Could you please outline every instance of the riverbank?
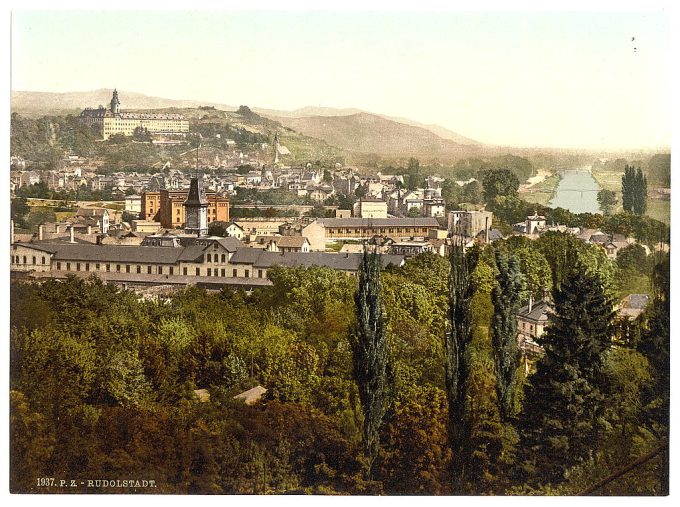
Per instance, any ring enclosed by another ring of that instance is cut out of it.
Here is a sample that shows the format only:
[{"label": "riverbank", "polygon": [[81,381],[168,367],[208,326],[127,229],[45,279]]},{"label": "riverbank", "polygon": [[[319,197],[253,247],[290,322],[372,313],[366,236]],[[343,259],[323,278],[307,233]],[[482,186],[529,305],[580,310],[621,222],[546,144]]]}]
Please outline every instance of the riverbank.
[{"label": "riverbank", "polygon": [[534,203],[545,206],[551,201],[562,177],[560,172],[552,173],[545,173],[534,178],[544,176],[537,181],[521,186],[519,192],[521,198],[527,202]]}]

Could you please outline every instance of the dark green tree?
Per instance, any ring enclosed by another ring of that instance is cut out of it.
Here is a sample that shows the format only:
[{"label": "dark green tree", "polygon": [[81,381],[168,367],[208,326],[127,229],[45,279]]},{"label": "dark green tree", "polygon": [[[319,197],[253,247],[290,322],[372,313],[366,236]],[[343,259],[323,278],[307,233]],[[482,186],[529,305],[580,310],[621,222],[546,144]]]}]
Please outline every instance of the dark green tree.
[{"label": "dark green tree", "polygon": [[642,170],[643,169],[638,168],[635,175],[635,193],[633,207],[633,212],[638,215],[645,215],[647,208],[647,179]]},{"label": "dark green tree", "polygon": [[610,214],[616,205],[617,204],[617,200],[615,192],[605,189],[603,189],[598,192],[597,197],[598,202],[600,206],[601,211],[605,214]]},{"label": "dark green tree", "polygon": [[472,341],[471,322],[471,303],[474,292],[471,276],[479,260],[479,251],[475,248],[466,252],[461,241],[452,245],[450,255],[448,328],[444,338],[445,360],[445,381],[448,404],[448,426],[449,444],[453,453],[452,470],[455,487],[460,488],[464,481],[466,464],[469,460],[466,451],[466,442],[469,438],[469,424],[465,415],[467,387],[467,381],[470,371],[470,359],[469,348]]},{"label": "dark green tree", "polygon": [[648,323],[647,328],[642,334],[638,347],[639,351],[646,356],[653,370],[653,386],[650,393],[647,393],[647,411],[650,422],[661,427],[656,429],[656,433],[667,432],[669,421],[670,380],[670,256],[666,255],[655,267],[652,274],[652,287],[653,297],[645,312]]},{"label": "dark green tree", "polygon": [[634,167],[626,165],[624,170],[624,174],[622,177],[622,201],[623,211],[632,212],[635,200],[635,186],[636,180]]},{"label": "dark green tree", "polygon": [[482,180],[484,200],[488,203],[492,202],[497,197],[516,197],[519,187],[519,181],[513,172],[507,169],[493,169],[485,172]]},{"label": "dark green tree", "polygon": [[633,166],[625,165],[624,174],[622,178],[622,202],[624,211],[631,212],[637,215],[645,215],[647,207],[647,179],[642,170]]},{"label": "dark green tree", "polygon": [[545,352],[536,364],[536,372],[530,376],[519,426],[521,437],[520,447],[524,454],[525,482],[532,485],[559,483],[568,469],[588,458],[605,425],[602,419],[605,404],[603,391],[605,384],[603,370],[606,353],[610,347],[613,331],[613,302],[609,297],[601,279],[596,273],[588,272],[583,265],[576,264],[558,287],[553,290],[553,311],[549,316],[545,334],[538,340]]},{"label": "dark green tree", "polygon": [[520,303],[521,294],[524,289],[524,280],[520,270],[520,263],[514,255],[498,250],[495,255],[496,265],[498,272],[497,281],[492,292],[492,299],[494,310],[491,333],[496,374],[496,388],[501,417],[506,422],[515,415],[514,403],[517,386],[517,372],[520,356],[517,344],[517,313]]},{"label": "dark green tree", "polygon": [[380,449],[379,432],[387,409],[388,401],[387,393],[389,368],[388,361],[388,347],[385,317],[381,303],[381,257],[378,253],[365,250],[361,262],[359,276],[359,287],[355,297],[357,320],[356,327],[350,338],[353,360],[353,371],[358,390],[364,417],[363,428],[364,445],[368,461],[367,478],[371,478],[373,474],[373,465]]}]

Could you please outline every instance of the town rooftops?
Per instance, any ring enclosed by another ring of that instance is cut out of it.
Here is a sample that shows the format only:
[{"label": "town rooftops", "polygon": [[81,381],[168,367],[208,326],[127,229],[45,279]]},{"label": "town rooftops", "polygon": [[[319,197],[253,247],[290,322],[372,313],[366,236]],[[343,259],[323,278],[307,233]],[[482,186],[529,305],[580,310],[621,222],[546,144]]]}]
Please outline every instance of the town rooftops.
[{"label": "town rooftops", "polygon": [[551,311],[549,301],[545,299],[542,299],[531,305],[531,311],[529,308],[530,305],[523,306],[517,313],[517,317],[537,322],[546,322],[548,314]]},{"label": "town rooftops", "polygon": [[435,218],[426,218],[328,218],[320,219],[317,221],[327,227],[418,227],[439,227],[439,221]]},{"label": "town rooftops", "polygon": [[646,307],[649,301],[649,295],[645,294],[630,294],[622,300],[619,306],[621,315],[633,319],[638,317]]},{"label": "town rooftops", "polygon": [[278,248],[303,248],[304,244],[310,242],[307,238],[303,236],[282,236],[272,239],[276,244]]},{"label": "town rooftops", "polygon": [[[273,266],[304,267],[316,266],[354,272],[358,271],[361,259],[361,254],[353,253],[299,252],[272,252],[245,247],[237,250],[233,255],[230,261],[231,264],[248,264],[256,268],[266,269]],[[384,267],[390,264],[399,266],[403,264],[405,258],[400,255],[382,255],[381,259]]]},{"label": "town rooftops", "polygon": [[186,261],[190,262],[199,260],[203,254],[205,246],[190,246],[182,248],[139,246],[106,245],[59,243],[44,243],[40,244],[30,243],[22,246],[33,248],[53,254],[55,261],[113,262],[124,263],[175,264],[180,261]]}]

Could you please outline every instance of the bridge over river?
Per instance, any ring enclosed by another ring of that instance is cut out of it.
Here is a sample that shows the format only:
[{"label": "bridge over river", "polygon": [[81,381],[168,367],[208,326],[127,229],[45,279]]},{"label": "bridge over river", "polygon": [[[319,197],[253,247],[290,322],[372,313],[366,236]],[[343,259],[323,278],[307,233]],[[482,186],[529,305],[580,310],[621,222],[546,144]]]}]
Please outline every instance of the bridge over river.
[{"label": "bridge over river", "polygon": [[589,167],[578,169],[565,171],[561,173],[562,177],[549,204],[553,208],[561,207],[569,210],[574,213],[597,213],[601,211],[597,199],[597,195],[601,188],[597,182],[593,177]]}]

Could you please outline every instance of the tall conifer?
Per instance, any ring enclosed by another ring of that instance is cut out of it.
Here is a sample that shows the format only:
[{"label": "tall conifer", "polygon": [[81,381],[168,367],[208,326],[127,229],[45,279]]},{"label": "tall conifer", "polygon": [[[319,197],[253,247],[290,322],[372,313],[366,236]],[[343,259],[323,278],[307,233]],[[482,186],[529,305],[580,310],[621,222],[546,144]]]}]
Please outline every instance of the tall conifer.
[{"label": "tall conifer", "polygon": [[463,481],[467,459],[465,442],[469,437],[469,430],[465,417],[467,382],[470,369],[469,347],[472,340],[470,307],[474,291],[471,276],[478,262],[479,253],[476,248],[466,253],[462,242],[455,242],[451,245],[450,262],[449,288],[448,330],[445,334],[445,381],[448,401],[449,443],[453,453],[452,468],[454,478],[459,488]]},{"label": "tall conifer", "polygon": [[517,343],[517,315],[521,293],[524,288],[524,281],[517,258],[513,255],[502,251],[497,251],[495,257],[498,271],[497,282],[492,292],[492,299],[494,310],[491,333],[496,374],[496,388],[501,416],[505,422],[514,416],[514,402],[517,383],[517,370],[519,363],[519,351]]},{"label": "tall conifer", "polygon": [[355,297],[355,303],[357,315],[357,325],[350,341],[353,354],[353,370],[358,389],[364,417],[363,430],[364,444],[368,462],[368,477],[372,479],[373,465],[379,449],[379,432],[387,407],[388,350],[385,319],[381,302],[381,283],[380,279],[381,267],[381,256],[374,251],[369,253],[366,248],[361,261],[359,276],[359,287]]},{"label": "tall conifer", "polygon": [[553,311],[549,316],[548,325],[543,336],[538,340],[546,352],[537,363],[536,372],[530,377],[519,427],[522,439],[520,447],[524,451],[527,476],[525,480],[530,483],[554,483],[563,479],[565,471],[588,456],[601,430],[600,419],[603,409],[603,367],[605,355],[611,344],[614,317],[613,304],[599,276],[586,271],[585,266],[576,264],[561,285],[553,290]]}]

